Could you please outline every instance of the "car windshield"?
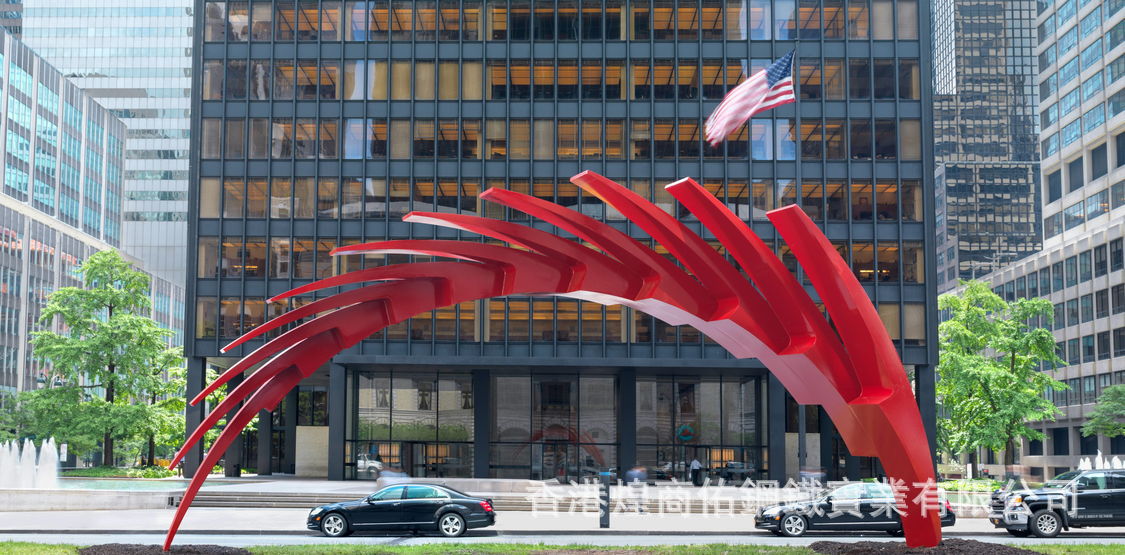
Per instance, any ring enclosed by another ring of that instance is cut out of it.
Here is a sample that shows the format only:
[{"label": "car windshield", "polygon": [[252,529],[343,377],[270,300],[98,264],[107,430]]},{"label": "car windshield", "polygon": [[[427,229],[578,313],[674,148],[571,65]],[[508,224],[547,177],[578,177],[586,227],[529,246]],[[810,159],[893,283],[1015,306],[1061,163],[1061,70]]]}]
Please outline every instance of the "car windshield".
[{"label": "car windshield", "polygon": [[1081,471],[1068,471],[1070,472],[1065,472],[1056,476],[1051,480],[1044,484],[1044,487],[1049,488],[1060,488],[1065,487],[1068,483],[1081,474]]}]

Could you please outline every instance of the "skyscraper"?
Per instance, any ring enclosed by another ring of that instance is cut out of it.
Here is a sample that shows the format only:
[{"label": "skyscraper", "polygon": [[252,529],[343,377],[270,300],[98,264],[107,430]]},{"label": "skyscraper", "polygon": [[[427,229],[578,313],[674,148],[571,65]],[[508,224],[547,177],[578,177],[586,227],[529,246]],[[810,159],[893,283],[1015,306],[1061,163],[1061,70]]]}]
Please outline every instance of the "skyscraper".
[{"label": "skyscraper", "polygon": [[122,249],[144,261],[145,269],[176,283],[183,283],[187,229],[187,196],[189,119],[191,80],[192,2],[187,0],[24,0],[22,18],[23,40],[86,92],[126,123]]},{"label": "skyscraper", "polygon": [[[694,176],[773,245],[794,273],[799,265],[764,217],[773,208],[796,203],[823,226],[872,296],[917,385],[924,416],[933,423],[934,316],[932,181],[928,17],[913,0],[862,2],[724,1],[504,1],[446,2],[205,2],[197,15],[192,164],[190,289],[189,392],[199,391],[207,366],[225,367],[261,343],[256,341],[222,355],[220,345],[309,297],[267,305],[266,298],[309,281],[360,268],[409,261],[408,256],[329,257],[334,246],[391,238],[472,236],[400,222],[410,210],[450,211],[528,221],[527,215],[477,200],[480,190],[495,187],[528,193],[567,206],[651,241],[614,211],[578,191],[566,178],[588,168],[626,185],[701,232],[662,188],[679,177]],[[371,480],[377,459],[419,475],[519,478],[577,477],[604,469],[644,464],[667,478],[683,472],[683,461],[698,458],[708,469],[737,468],[743,477],[793,477],[801,460],[793,446],[802,422],[824,439],[805,462],[826,467],[830,476],[873,474],[832,439],[831,424],[814,410],[800,410],[757,361],[736,360],[689,327],[675,327],[631,310],[561,299],[513,297],[454,306],[392,326],[345,353],[300,386],[259,428],[258,470]],[[795,48],[799,101],[762,114],[715,149],[701,141],[702,122],[727,91],[753,72]]]},{"label": "skyscraper", "polygon": [[1039,250],[1041,243],[1040,181],[1038,167],[1035,76],[1035,2],[1031,0],[938,0],[933,3],[935,48],[934,101],[937,213],[939,242],[937,246],[938,286],[941,292],[957,286],[959,279],[972,279]]},{"label": "skyscraper", "polygon": [[[39,316],[49,294],[60,287],[82,285],[75,270],[92,252],[117,247],[121,244],[121,177],[123,169],[125,125],[24,45],[0,30],[0,103],[4,140],[0,142],[0,153],[4,162],[3,192],[0,196],[0,393],[10,393],[51,385],[50,366],[28,347],[29,333],[40,329]],[[182,330],[183,288],[157,279],[152,283],[153,318],[166,327]]]},{"label": "skyscraper", "polygon": [[1054,304],[1053,322],[1040,322],[1054,332],[1060,366],[1046,369],[1069,388],[1048,393],[1062,414],[1055,421],[1034,423],[1046,439],[1026,442],[1020,448],[1020,461],[1031,468],[1033,475],[1048,477],[1076,467],[1080,458],[1104,454],[1125,454],[1125,437],[1083,436],[1081,429],[1099,396],[1109,386],[1125,384],[1125,113],[1125,45],[1125,4],[1115,1],[1077,3],[1069,0],[1053,4],[1039,3],[1038,20],[1040,140],[1043,180],[1044,245],[1042,251],[987,276],[996,292],[1009,300],[1024,297],[1044,297]]}]

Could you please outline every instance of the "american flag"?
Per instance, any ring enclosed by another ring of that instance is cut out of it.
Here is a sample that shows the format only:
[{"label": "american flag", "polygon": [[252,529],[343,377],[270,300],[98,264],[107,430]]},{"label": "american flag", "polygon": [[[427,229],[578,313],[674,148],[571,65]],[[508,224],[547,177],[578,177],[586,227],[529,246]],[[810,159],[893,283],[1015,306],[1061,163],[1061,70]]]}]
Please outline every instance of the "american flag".
[{"label": "american flag", "polygon": [[765,69],[756,73],[728,93],[706,122],[706,140],[713,146],[719,144],[732,132],[754,115],[781,105],[795,102],[792,73],[793,50]]}]

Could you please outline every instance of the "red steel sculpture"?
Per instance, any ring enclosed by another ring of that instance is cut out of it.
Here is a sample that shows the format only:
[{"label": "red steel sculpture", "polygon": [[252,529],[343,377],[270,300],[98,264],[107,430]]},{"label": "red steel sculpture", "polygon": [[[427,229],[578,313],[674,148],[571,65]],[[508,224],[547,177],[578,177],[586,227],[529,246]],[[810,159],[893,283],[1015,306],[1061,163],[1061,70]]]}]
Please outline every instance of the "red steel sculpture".
[{"label": "red steel sculpture", "polygon": [[[275,329],[321,313],[268,341],[220,375],[190,402],[194,405],[234,377],[264,362],[213,409],[170,462],[172,468],[226,414],[239,408],[203,458],[200,468],[212,468],[247,424],[260,410],[272,410],[288,392],[337,354],[383,328],[422,313],[463,302],[510,295],[558,296],[637,309],[673,325],[692,325],[739,358],[757,358],[774,373],[799,404],[823,406],[854,456],[878,456],[888,476],[906,486],[902,522],[908,546],[936,546],[942,538],[938,513],[919,503],[935,477],[925,429],[906,373],[873,304],[833,246],[798,206],[787,206],[767,214],[804,269],[835,325],[834,330],[787,268],[751,229],[708,191],[689,178],[668,185],[666,189],[716,237],[750,279],[680,221],[628,189],[589,170],[570,180],[624,215],[680,261],[687,270],[607,224],[542,199],[507,190],[488,189],[480,198],[519,210],[577,236],[585,244],[521,225],[464,214],[411,212],[403,220],[460,229],[508,243],[514,247],[446,240],[389,240],[336,248],[331,254],[395,253],[457,259],[367,268],[314,282],[277,296],[271,302],[345,284],[373,283],[312,302],[266,322],[228,345],[224,352]],[[184,516],[208,473],[196,472],[169,528],[164,547],[168,549]]]}]

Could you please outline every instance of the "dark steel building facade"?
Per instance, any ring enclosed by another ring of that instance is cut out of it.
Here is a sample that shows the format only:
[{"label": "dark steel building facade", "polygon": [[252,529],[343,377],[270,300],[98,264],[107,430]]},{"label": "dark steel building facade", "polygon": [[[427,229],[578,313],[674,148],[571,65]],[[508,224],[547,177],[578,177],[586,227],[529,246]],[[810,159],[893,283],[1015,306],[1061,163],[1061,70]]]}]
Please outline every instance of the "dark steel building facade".
[{"label": "dark steel building facade", "polygon": [[[916,380],[924,419],[933,427],[933,368],[936,362],[933,195],[929,12],[913,0],[626,1],[326,1],[198,2],[193,93],[193,148],[189,268],[189,396],[200,389],[208,367],[224,368],[261,342],[220,354],[222,344],[292,306],[266,304],[265,299],[306,282],[366,266],[408,262],[408,256],[328,257],[336,246],[393,238],[476,238],[470,235],[400,222],[410,210],[459,212],[526,222],[527,216],[479,201],[475,194],[491,186],[521,191],[568,206],[649,241],[619,215],[566,181],[586,168],[617,180],[699,229],[662,188],[683,175],[695,177],[745,219],[799,275],[797,263],[764,217],[768,209],[798,203],[826,230],[871,296]],[[670,326],[632,310],[561,299],[512,297],[454,306],[392,326],[341,354],[260,421],[257,436],[227,456],[259,470],[342,479],[373,478],[375,459],[419,477],[576,478],[602,470],[644,464],[658,477],[683,476],[685,461],[697,458],[717,475],[783,479],[803,466],[821,466],[833,477],[878,472],[870,463],[847,455],[819,410],[797,408],[757,360],[736,360],[691,328]],[[703,122],[728,89],[794,48],[799,102],[762,114],[716,149],[701,141]],[[188,409],[189,427],[200,421],[200,409]]]},{"label": "dark steel building facade", "polygon": [[974,279],[1038,251],[1042,245],[1042,222],[1038,143],[1035,40],[1036,2],[1032,0],[938,0],[933,4],[935,53],[934,101],[937,213],[939,241],[937,248],[937,277],[939,293],[956,287],[960,279]]}]

